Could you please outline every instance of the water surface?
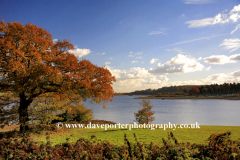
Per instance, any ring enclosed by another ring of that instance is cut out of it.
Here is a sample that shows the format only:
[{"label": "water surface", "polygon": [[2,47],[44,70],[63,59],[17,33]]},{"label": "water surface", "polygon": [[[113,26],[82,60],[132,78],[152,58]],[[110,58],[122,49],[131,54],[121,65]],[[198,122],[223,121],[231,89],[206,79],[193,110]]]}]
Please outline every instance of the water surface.
[{"label": "water surface", "polygon": [[[240,111],[240,101],[236,100],[209,99],[180,99],[176,100],[166,99],[165,100],[159,99],[149,99],[153,106],[152,110],[155,111],[154,118],[155,116],[155,121],[152,122],[155,124],[170,123],[183,124],[193,124],[197,122],[202,125],[219,125],[236,126],[240,126],[240,119],[239,115]],[[142,99],[133,99],[139,96],[116,96],[113,98],[113,102],[106,103],[106,110],[101,106],[104,104],[91,104],[89,99],[88,101],[82,103],[89,109],[93,109],[94,119],[97,119],[113,121],[117,123],[126,124],[133,123],[134,117],[134,112],[136,112],[142,107],[138,104]]]}]

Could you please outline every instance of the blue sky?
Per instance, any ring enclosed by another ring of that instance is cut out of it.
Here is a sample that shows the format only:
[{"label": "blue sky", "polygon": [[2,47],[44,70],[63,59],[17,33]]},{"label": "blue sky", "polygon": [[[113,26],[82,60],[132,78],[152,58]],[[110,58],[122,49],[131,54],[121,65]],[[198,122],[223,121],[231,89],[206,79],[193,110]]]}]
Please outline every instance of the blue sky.
[{"label": "blue sky", "polygon": [[226,82],[240,82],[240,5],[239,0],[173,0],[169,1],[163,0],[123,0],[119,1],[101,0],[73,0],[69,1],[57,0],[44,0],[38,1],[20,0],[0,0],[0,17],[6,22],[10,22],[15,21],[24,24],[29,22],[45,29],[53,35],[53,41],[67,39],[75,46],[75,49],[69,51],[81,59],[82,57],[89,60],[94,64],[108,68],[118,81],[113,86],[115,92],[127,92],[151,88],[156,89],[166,86],[179,85],[223,83]]}]

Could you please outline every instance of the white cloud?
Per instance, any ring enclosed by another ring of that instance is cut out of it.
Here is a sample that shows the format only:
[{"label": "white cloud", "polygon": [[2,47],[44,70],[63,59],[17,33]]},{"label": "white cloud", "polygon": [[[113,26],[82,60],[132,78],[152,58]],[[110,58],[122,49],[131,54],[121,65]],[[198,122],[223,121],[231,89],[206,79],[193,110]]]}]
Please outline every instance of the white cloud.
[{"label": "white cloud", "polygon": [[142,84],[162,84],[160,85],[165,84],[167,84],[165,83],[169,80],[166,76],[162,75],[161,75],[159,76],[152,77],[148,80],[144,80]]},{"label": "white cloud", "polygon": [[137,67],[131,68],[128,70],[113,69],[112,67],[107,66],[106,68],[111,72],[113,76],[115,76],[117,80],[133,79],[140,79],[149,77],[150,75],[146,69],[144,68]]},{"label": "white cloud", "polygon": [[238,82],[240,79],[239,79],[240,77],[235,76],[234,74],[237,74],[240,71],[229,73],[220,73],[208,76],[208,77],[199,81],[203,84],[210,84],[217,83],[219,84],[227,82],[226,83]]},{"label": "white cloud", "polygon": [[177,73],[185,73],[199,71],[203,70],[204,66],[200,63],[199,63],[197,59],[193,58],[186,57],[188,56],[186,55],[179,54],[173,58],[169,61],[161,65],[159,62],[156,69],[149,70],[150,73],[156,74],[160,74]]},{"label": "white cloud", "polygon": [[140,59],[144,57],[140,56],[138,57],[134,58],[136,59]]},{"label": "white cloud", "polygon": [[240,70],[238,71],[236,71],[231,74],[235,77],[240,77]]},{"label": "white cloud", "polygon": [[240,3],[239,5],[234,7],[230,12],[230,14],[229,12],[230,16],[229,19],[233,21],[233,22],[237,22],[237,21],[240,17],[240,15],[238,14],[240,11]]},{"label": "white cloud", "polygon": [[[186,41],[179,42],[174,44],[169,45],[160,47],[158,48],[162,48],[176,45],[187,43],[200,40],[209,39],[213,37],[221,36],[226,35],[228,34],[220,34],[222,35],[217,35],[206,37],[199,38]],[[169,51],[170,51],[170,50],[169,49]]]},{"label": "white cloud", "polygon": [[240,24],[236,25],[235,29],[230,33],[232,34],[240,28]]},{"label": "white cloud", "polygon": [[87,55],[91,52],[90,49],[83,49],[77,48],[73,50],[69,50],[69,52],[73,54],[77,57],[81,57]]},{"label": "white cloud", "polygon": [[113,60],[113,58],[110,58],[110,60]]},{"label": "white cloud", "polygon": [[212,25],[220,23],[221,24],[228,23],[229,21],[228,17],[227,19],[228,15],[226,14],[221,13],[217,14],[214,18]]},{"label": "white cloud", "polygon": [[107,66],[106,67],[112,74],[112,75],[116,77],[117,81],[113,85],[114,91],[119,92],[131,92],[136,90],[140,90],[149,89],[147,88],[155,89],[168,86],[181,85],[204,85],[217,83],[220,84],[225,82],[228,83],[239,82],[240,80],[240,70],[230,73],[221,73],[210,75],[208,77],[201,79],[197,80],[175,81],[170,81],[169,83],[169,78],[164,75],[156,75],[149,73],[149,71],[144,68],[136,67],[126,70],[115,69],[111,67]]},{"label": "white cloud", "polygon": [[173,51],[175,51],[179,53],[180,54],[184,54],[185,52],[179,48],[173,48]]},{"label": "white cloud", "polygon": [[234,6],[234,8],[230,11],[231,13],[235,12],[239,12],[240,10],[240,5],[236,6]]},{"label": "white cloud", "polygon": [[214,18],[204,18],[206,19],[199,20],[195,20],[187,21],[186,24],[189,24],[188,28],[192,28],[203,27],[210,25],[212,25],[214,20]]},{"label": "white cloud", "polygon": [[53,43],[55,43],[59,40],[57,39],[55,39],[54,38]]},{"label": "white cloud", "polygon": [[187,4],[202,4],[213,3],[216,1],[212,0],[184,0],[184,3]]},{"label": "white cloud", "polygon": [[[129,52],[129,53],[128,57],[136,57],[136,59],[137,59],[136,55],[137,56],[142,54],[142,52],[140,52],[133,54],[133,52]],[[138,59],[140,59],[139,56]],[[141,57],[141,56],[140,55],[140,57]]]},{"label": "white cloud", "polygon": [[166,51],[173,51],[170,49],[163,49]]},{"label": "white cloud", "polygon": [[215,74],[207,77],[208,80],[211,81],[217,81],[215,80],[219,81],[223,81],[223,79],[227,78],[227,74],[221,73],[217,74]]},{"label": "white cloud", "polygon": [[199,20],[195,20],[187,21],[186,24],[189,24],[188,28],[192,28],[203,27],[212,25],[217,24],[222,24],[232,22],[234,23],[237,22],[240,17],[240,13],[239,15],[240,9],[240,3],[239,5],[234,7],[229,13],[224,13],[228,10],[226,10],[221,13],[219,13],[214,17],[207,18]]},{"label": "white cloud", "polygon": [[227,49],[231,49],[230,53],[231,52],[232,52],[240,48],[240,39],[236,38],[234,39],[225,39],[224,42],[219,46],[226,46],[223,48]]},{"label": "white cloud", "polygon": [[176,81],[168,83],[167,84],[168,86],[181,85],[208,85],[218,83],[216,84],[221,84],[226,82],[227,83],[239,82],[240,80],[240,70],[230,73],[221,73],[210,75],[206,78],[198,80],[194,80],[180,81]]},{"label": "white cloud", "polygon": [[175,51],[179,53],[180,54],[184,54],[185,52],[179,48],[174,48],[172,49],[163,49],[166,51]]},{"label": "white cloud", "polygon": [[155,63],[158,59],[154,59],[154,57],[150,62],[151,64]]},{"label": "white cloud", "polygon": [[132,64],[135,63],[139,62],[137,61],[132,61]]},{"label": "white cloud", "polygon": [[111,64],[111,62],[105,62],[105,65]]},{"label": "white cloud", "polygon": [[153,31],[147,34],[152,35],[158,34],[164,35],[168,34],[164,31],[168,29],[161,29],[158,31]]},{"label": "white cloud", "polygon": [[205,69],[207,71],[208,71],[213,67],[210,66]]},{"label": "white cloud", "polygon": [[204,62],[206,63],[215,64],[223,64],[230,63],[234,63],[238,61],[240,61],[240,54],[234,54],[236,55],[232,55],[228,57],[229,56],[221,55],[213,55],[209,57],[204,58]]},{"label": "white cloud", "polygon": [[141,90],[149,88],[160,88],[165,86],[168,80],[168,79],[166,76],[162,75],[154,75],[148,72],[145,68],[135,67],[128,70],[125,70],[115,69],[111,67],[107,66],[105,67],[111,72],[113,76],[115,76],[117,80],[116,83],[113,84],[114,91],[119,92],[128,92],[136,90]]},{"label": "white cloud", "polygon": [[205,58],[204,59],[205,64],[206,63],[215,64],[224,64],[229,63],[229,57],[228,57],[224,55],[212,55],[212,56]]},{"label": "white cloud", "polygon": [[233,55],[230,56],[230,61],[240,61],[240,54],[235,54]]},{"label": "white cloud", "polygon": [[165,33],[161,31],[153,31],[147,34],[151,35],[158,34],[164,35],[163,34]]},{"label": "white cloud", "polygon": [[104,52],[102,53],[96,53],[96,55],[101,55],[99,54],[104,55],[107,53]]}]

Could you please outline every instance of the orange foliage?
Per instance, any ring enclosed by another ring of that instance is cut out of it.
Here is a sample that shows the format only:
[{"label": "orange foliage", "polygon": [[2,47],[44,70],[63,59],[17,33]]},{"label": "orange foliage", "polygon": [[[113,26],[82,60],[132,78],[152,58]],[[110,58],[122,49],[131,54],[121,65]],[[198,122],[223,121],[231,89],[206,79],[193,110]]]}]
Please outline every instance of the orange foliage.
[{"label": "orange foliage", "polygon": [[200,90],[196,87],[194,87],[190,89],[189,92],[191,95],[200,93]]},{"label": "orange foliage", "polygon": [[20,99],[20,108],[19,106],[20,123],[25,123],[28,119],[27,109],[34,99],[39,96],[48,93],[53,93],[56,98],[62,99],[80,100],[78,99],[92,98],[92,100],[98,103],[102,101],[108,102],[108,100],[114,97],[114,92],[111,84],[117,80],[111,75],[110,71],[103,67],[99,67],[84,59],[78,60],[76,56],[67,51],[74,48],[73,45],[66,40],[64,40],[53,43],[52,36],[49,32],[42,28],[29,23],[24,26],[20,23],[14,22],[5,23],[4,21],[0,21],[0,91],[10,91],[16,93]]}]

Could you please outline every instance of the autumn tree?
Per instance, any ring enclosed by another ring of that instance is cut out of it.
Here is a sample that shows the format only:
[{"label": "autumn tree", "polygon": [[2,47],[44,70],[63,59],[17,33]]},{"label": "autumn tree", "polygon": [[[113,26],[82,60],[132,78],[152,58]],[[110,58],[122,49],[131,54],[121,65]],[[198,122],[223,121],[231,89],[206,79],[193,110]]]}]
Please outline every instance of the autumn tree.
[{"label": "autumn tree", "polygon": [[155,112],[155,111],[150,110],[152,109],[152,106],[150,105],[150,101],[146,100],[141,100],[143,101],[138,103],[144,108],[140,109],[137,113],[133,113],[135,114],[135,122],[137,122],[141,124],[147,123],[146,124],[150,123],[156,119],[153,116]]},{"label": "autumn tree", "polygon": [[200,90],[196,87],[194,87],[189,90],[189,94],[193,95],[196,94],[200,93]]},{"label": "autumn tree", "polygon": [[27,123],[29,119],[28,108],[35,98],[51,93],[56,98],[60,100],[67,99],[73,101],[79,101],[90,98],[97,103],[101,103],[101,101],[108,102],[114,95],[112,84],[116,81],[110,72],[110,71],[103,67],[99,67],[84,59],[78,60],[76,56],[68,52],[69,50],[74,49],[73,45],[67,40],[59,40],[55,43],[53,43],[52,36],[49,32],[42,28],[30,23],[23,25],[19,22],[11,22],[7,23],[3,21],[0,21],[0,92],[10,91],[19,97],[18,115],[21,131],[29,129]]}]

